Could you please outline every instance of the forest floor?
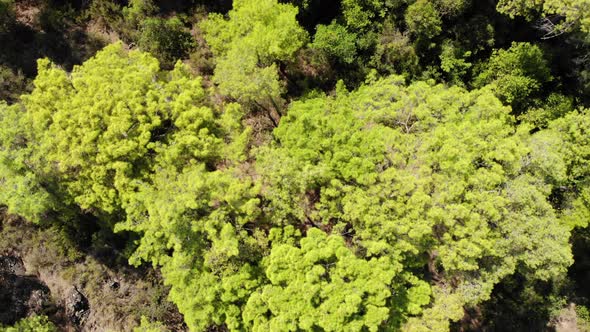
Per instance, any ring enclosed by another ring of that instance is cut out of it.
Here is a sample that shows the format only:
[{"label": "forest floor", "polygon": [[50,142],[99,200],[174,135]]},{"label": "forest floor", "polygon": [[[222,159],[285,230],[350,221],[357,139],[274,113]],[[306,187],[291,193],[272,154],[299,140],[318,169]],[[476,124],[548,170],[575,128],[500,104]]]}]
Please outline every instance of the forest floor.
[{"label": "forest floor", "polygon": [[2,215],[0,222],[0,291],[0,297],[7,305],[0,307],[1,323],[8,324],[32,314],[46,314],[62,331],[131,331],[139,322],[141,316],[161,321],[172,331],[182,331],[186,329],[181,315],[173,304],[166,299],[168,291],[157,272],[149,267],[135,268],[120,263],[113,265],[112,260],[103,258],[118,256],[116,250],[102,248],[99,256],[97,248],[86,250],[80,250],[60,231],[54,227],[43,229],[11,216]]}]

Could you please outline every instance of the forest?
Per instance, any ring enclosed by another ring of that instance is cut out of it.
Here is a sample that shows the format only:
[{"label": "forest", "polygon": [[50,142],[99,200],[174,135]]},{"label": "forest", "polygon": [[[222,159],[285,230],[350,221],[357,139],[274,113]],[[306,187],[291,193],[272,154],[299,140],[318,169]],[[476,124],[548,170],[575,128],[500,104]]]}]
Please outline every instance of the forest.
[{"label": "forest", "polygon": [[590,4],[588,0],[0,0],[0,332],[110,331],[155,332],[192,331],[401,331],[410,332],[527,331],[590,331]]}]

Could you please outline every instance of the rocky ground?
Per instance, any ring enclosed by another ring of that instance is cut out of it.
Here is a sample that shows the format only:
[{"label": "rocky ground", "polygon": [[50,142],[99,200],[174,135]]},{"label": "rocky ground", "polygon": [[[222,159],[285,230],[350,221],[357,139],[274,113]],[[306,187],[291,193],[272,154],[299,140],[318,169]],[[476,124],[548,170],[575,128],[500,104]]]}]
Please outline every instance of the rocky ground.
[{"label": "rocky ground", "polygon": [[53,228],[43,229],[19,219],[0,214],[0,304],[0,325],[11,325],[23,318],[33,315],[45,315],[63,331],[130,331],[139,324],[142,315],[152,321],[161,321],[170,331],[182,331],[186,329],[182,322],[182,317],[173,304],[167,301],[167,288],[163,286],[157,272],[149,267],[137,269],[122,263],[112,266],[93,257],[93,252],[84,252],[72,245],[62,234]]}]

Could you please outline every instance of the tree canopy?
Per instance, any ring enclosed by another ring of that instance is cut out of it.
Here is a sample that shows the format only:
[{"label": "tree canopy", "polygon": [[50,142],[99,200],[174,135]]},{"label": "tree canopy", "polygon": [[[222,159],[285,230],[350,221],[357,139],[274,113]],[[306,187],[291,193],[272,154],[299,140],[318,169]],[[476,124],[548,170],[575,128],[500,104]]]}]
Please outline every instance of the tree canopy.
[{"label": "tree canopy", "polygon": [[[571,254],[567,248],[568,227],[556,217],[556,212],[547,201],[552,186],[539,180],[524,160],[529,152],[526,128],[515,130],[509,108],[504,107],[488,88],[469,92],[460,89],[416,83],[406,88],[399,77],[391,77],[363,87],[356,92],[332,98],[318,98],[294,104],[275,132],[279,145],[260,154],[260,170],[270,181],[266,195],[271,199],[273,219],[288,224],[302,221],[346,235],[365,257],[390,257],[391,264],[404,266],[408,280],[426,280],[426,275],[410,273],[414,264],[431,266],[429,273],[441,281],[433,292],[433,307],[425,311],[423,319],[411,318],[411,324],[448,324],[447,319],[461,317],[461,306],[486,299],[497,282],[517,269],[530,272],[542,279],[558,275],[571,262]],[[450,294],[457,297],[456,311],[439,312]],[[452,289],[447,288],[450,280],[466,280]]]},{"label": "tree canopy", "polygon": [[299,25],[296,19],[298,8],[288,4],[281,4],[274,0],[255,1],[249,0],[240,0],[234,2],[233,8],[228,15],[230,20],[225,20],[223,16],[213,13],[202,25],[205,32],[205,37],[213,52],[218,58],[213,79],[219,86],[221,92],[243,102],[259,101],[278,99],[283,90],[279,81],[277,70],[277,61],[289,60],[298,49],[306,42],[307,34]]},{"label": "tree canopy", "polygon": [[[582,323],[590,294],[580,282],[587,273],[590,209],[590,98],[588,94],[590,11],[588,0],[505,0],[484,3],[462,0],[346,0],[332,3],[315,0],[235,0],[230,2],[171,2],[132,0],[125,4],[100,0],[81,3],[46,2],[36,21],[23,16],[27,5],[0,0],[0,44],[15,50],[33,40],[39,52],[19,58],[0,49],[0,90],[0,129],[0,211],[0,234],[4,224],[25,225],[24,219],[73,241],[84,255],[117,257],[109,268],[125,274],[138,266],[161,284],[182,323],[174,326],[147,310],[136,317],[136,331],[464,331],[492,329],[536,330],[527,315],[543,311],[542,326],[556,326],[560,310],[573,310]],[[61,328],[83,329],[55,318],[32,315],[5,331],[54,330],[53,321]],[[120,284],[109,279],[94,287],[113,296]],[[29,58],[35,58],[36,68],[23,71]],[[77,272],[70,261],[62,263],[71,275]],[[68,53],[66,62],[52,45]],[[84,39],[85,50],[75,48]]]}]

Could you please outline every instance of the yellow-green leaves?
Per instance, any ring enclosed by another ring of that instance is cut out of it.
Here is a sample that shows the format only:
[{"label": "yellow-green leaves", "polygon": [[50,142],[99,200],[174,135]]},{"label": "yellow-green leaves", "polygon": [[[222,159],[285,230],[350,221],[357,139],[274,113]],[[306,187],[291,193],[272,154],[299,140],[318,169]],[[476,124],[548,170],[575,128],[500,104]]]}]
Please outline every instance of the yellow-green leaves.
[{"label": "yellow-green leaves", "polygon": [[59,329],[45,316],[29,316],[31,317],[24,318],[17,322],[15,325],[7,327],[1,327],[0,325],[0,330],[4,332],[55,332]]},{"label": "yellow-green leaves", "polygon": [[[124,50],[121,44],[115,44],[107,47],[91,59],[68,74],[45,59],[39,61],[39,74],[35,81],[35,90],[29,95],[23,96],[21,105],[2,106],[2,121],[5,129],[1,135],[5,183],[13,182],[5,193],[9,197],[29,196],[29,199],[21,199],[19,211],[32,219],[47,207],[45,203],[36,207],[27,201],[43,201],[48,187],[55,194],[59,194],[64,205],[75,202],[83,209],[109,213],[122,210],[124,204],[137,189],[138,183],[149,180],[151,172],[164,168],[178,171],[196,162],[212,164],[219,158],[226,135],[241,139],[241,145],[233,148],[234,154],[240,155],[245,145],[239,118],[234,115],[225,120],[226,131],[217,122],[218,114],[208,106],[200,78],[192,77],[180,63],[170,72],[161,72],[157,60],[146,53]],[[27,195],[27,190],[34,190],[34,194]],[[237,106],[228,106],[228,109],[235,110]],[[5,198],[4,204],[13,199]]]},{"label": "yellow-green leaves", "polygon": [[534,135],[532,144],[535,148],[532,160],[540,170],[540,174],[547,177],[553,185],[555,194],[562,197],[562,205],[558,208],[564,223],[571,227],[586,227],[590,219],[590,144],[589,136],[590,130],[590,116],[588,110],[583,109],[569,113],[561,118],[554,120],[549,124],[549,128]]},{"label": "yellow-green leaves", "polygon": [[7,207],[9,213],[20,215],[34,222],[39,222],[45,213],[55,207],[54,197],[48,192],[50,181],[37,174],[31,172],[31,164],[29,160],[33,146],[27,144],[29,138],[21,125],[21,120],[25,113],[20,104],[8,106],[4,103],[0,103],[0,123],[3,127],[0,131],[0,203]]},{"label": "yellow-green leaves", "polygon": [[121,45],[112,45],[103,50],[95,57],[73,71],[70,75],[52,66],[45,60],[39,62],[40,73],[35,82],[35,89],[31,95],[23,97],[23,106],[27,109],[21,123],[31,128],[30,139],[38,142],[31,156],[31,161],[38,172],[57,175],[62,178],[61,184],[83,208],[97,208],[111,213],[119,205],[117,191],[122,190],[127,186],[133,172],[139,171],[137,162],[148,152],[148,145],[152,138],[151,132],[162,126],[163,120],[169,116],[161,104],[164,96],[159,95],[157,80],[159,69],[157,61],[144,53],[124,51]]},{"label": "yellow-green leaves", "polygon": [[191,158],[208,161],[216,154],[221,140],[212,134],[216,126],[213,111],[204,105],[204,93],[199,79],[191,77],[181,64],[169,73],[161,73],[157,60],[147,54],[136,51],[126,52],[119,43],[107,47],[81,66],[77,67],[69,75],[44,60],[39,61],[39,75],[35,81],[35,89],[32,94],[23,97],[24,111],[19,123],[26,129],[22,136],[38,143],[27,149],[31,152],[26,158],[35,173],[57,177],[59,184],[82,208],[111,212],[121,209],[121,200],[126,192],[135,190],[134,180],[144,179],[157,160],[168,167],[180,167]]},{"label": "yellow-green leaves", "polygon": [[372,23],[373,24],[381,18],[385,17],[390,9],[398,7],[403,4],[403,0],[384,1],[374,0],[344,0],[342,3],[342,13],[348,27],[356,31],[366,29],[370,29]]},{"label": "yellow-green leaves", "polygon": [[[159,268],[189,329],[199,331],[218,326],[231,331],[286,331],[293,330],[354,331],[402,330],[415,331],[443,331],[463,315],[463,308],[487,301],[496,285],[515,272],[529,280],[550,280],[563,274],[572,260],[568,238],[573,227],[586,225],[590,216],[590,119],[586,110],[557,112],[532,134],[530,124],[518,124],[511,110],[496,95],[511,103],[524,98],[552,78],[540,49],[517,43],[508,50],[495,52],[475,83],[482,88],[473,91],[421,81],[406,86],[403,76],[380,78],[372,74],[360,88],[350,92],[340,80],[332,97],[319,92],[293,102],[268,143],[251,150],[251,129],[243,125],[244,108],[280,97],[279,62],[289,60],[302,44],[305,32],[295,23],[296,8],[273,1],[236,0],[227,20],[213,14],[203,28],[218,60],[214,81],[238,102],[224,103],[203,89],[201,80],[179,62],[172,71],[162,71],[156,59],[146,53],[125,50],[121,44],[111,45],[69,73],[42,59],[33,92],[14,105],[0,104],[0,202],[12,212],[38,222],[51,210],[85,211],[111,222],[115,230],[138,234],[130,263],[150,262]],[[346,62],[355,57],[354,43],[343,27],[335,24],[319,30],[315,42]],[[420,0],[410,6],[415,32],[429,38],[438,34],[439,8]],[[443,69],[456,77],[466,74],[468,56],[450,43],[442,55]],[[158,328],[145,321],[142,328]],[[347,45],[335,45],[344,37]],[[363,6],[380,7],[368,1]]]},{"label": "yellow-green leaves", "polygon": [[360,331],[365,330],[376,331],[388,319],[390,310],[387,305],[392,293],[390,288],[395,275],[400,272],[401,266],[393,264],[385,257],[366,260],[359,258],[347,247],[343,238],[337,235],[328,236],[318,229],[310,229],[301,241],[300,248],[285,244],[273,247],[270,254],[264,261],[266,276],[270,283],[258,289],[250,297],[242,315],[252,331],[287,331],[320,329],[324,331]]},{"label": "yellow-green leaves", "polygon": [[339,24],[334,20],[330,25],[318,25],[314,36],[314,40],[311,47],[322,51],[344,63],[350,64],[355,60],[357,49],[356,43],[357,35],[346,30],[346,27]]},{"label": "yellow-green leaves", "polygon": [[428,40],[438,35],[442,30],[442,23],[439,12],[437,11],[435,7],[430,1],[418,0],[409,6],[405,15],[405,19],[409,32],[417,36]]},{"label": "yellow-green leaves", "polygon": [[267,65],[276,60],[287,60],[305,43],[306,33],[297,23],[295,17],[298,12],[297,8],[291,5],[281,4],[274,0],[253,1],[249,0],[236,0],[233,4],[233,8],[228,15],[230,20],[224,20],[222,16],[213,14],[203,24],[206,34],[207,41],[216,55],[222,56],[239,46],[247,47],[249,52],[253,53],[261,63]]},{"label": "yellow-green leaves", "polygon": [[177,304],[190,329],[202,330],[211,324],[226,324],[236,331],[242,326],[240,317],[241,309],[252,290],[258,283],[255,271],[249,264],[256,264],[265,245],[249,234],[259,215],[258,187],[245,179],[240,179],[238,172],[234,170],[209,172],[203,164],[186,167],[182,172],[168,171],[158,171],[153,177],[153,185],[143,185],[127,206],[128,220],[117,228],[140,232],[142,236],[132,262],[138,264],[142,259],[161,266],[166,283],[171,286],[170,299]]},{"label": "yellow-green leaves", "polygon": [[551,24],[550,26],[556,30],[547,31],[549,36],[559,33],[563,31],[571,30],[572,26],[578,26],[586,33],[590,33],[590,1],[586,0],[500,0],[497,5],[498,11],[511,16],[523,16],[529,18],[534,17],[535,12],[541,12],[545,15],[560,15],[565,16],[565,22],[560,24]]},{"label": "yellow-green leaves", "polygon": [[[413,265],[431,266],[430,273],[442,280],[460,280],[452,292],[458,309],[464,304],[481,302],[489,296],[494,284],[519,269],[541,279],[556,277],[571,263],[568,228],[559,221],[547,199],[551,187],[531,174],[527,128],[516,129],[509,108],[502,105],[489,88],[468,92],[464,90],[419,82],[406,87],[400,77],[390,77],[369,84],[352,93],[295,102],[275,132],[277,144],[259,151],[258,167],[266,182],[264,193],[270,201],[269,211],[280,224],[305,222],[352,238],[351,245],[367,259],[374,257],[388,257],[392,265],[402,264],[408,273]],[[406,282],[413,280],[417,287],[407,291],[408,297],[423,300],[424,274],[402,274]],[[450,319],[457,319],[457,311],[447,312],[436,305],[428,311],[444,324]],[[419,312],[410,300],[397,304],[402,316]]]},{"label": "yellow-green leaves", "polygon": [[542,85],[552,80],[552,77],[546,60],[542,51],[538,46],[527,43],[518,43],[514,42],[510,48],[506,50],[497,50],[493,53],[488,62],[483,65],[483,69],[473,82],[476,87],[482,87],[489,84],[494,90],[497,96],[503,101],[513,106],[516,112],[521,112],[525,110],[527,105],[531,104],[531,100],[540,90]]},{"label": "yellow-green leaves", "polygon": [[202,25],[205,32],[205,37],[212,50],[217,57],[217,65],[215,71],[214,80],[219,86],[221,92],[242,102],[261,102],[279,99],[282,89],[277,71],[276,62],[289,60],[299,48],[303,46],[307,38],[307,34],[298,24],[295,17],[299,9],[287,4],[280,4],[275,0],[254,1],[250,0],[236,0],[232,9],[229,14],[229,20],[225,20],[221,15],[213,14]]}]

